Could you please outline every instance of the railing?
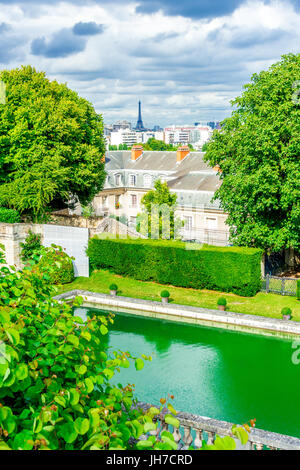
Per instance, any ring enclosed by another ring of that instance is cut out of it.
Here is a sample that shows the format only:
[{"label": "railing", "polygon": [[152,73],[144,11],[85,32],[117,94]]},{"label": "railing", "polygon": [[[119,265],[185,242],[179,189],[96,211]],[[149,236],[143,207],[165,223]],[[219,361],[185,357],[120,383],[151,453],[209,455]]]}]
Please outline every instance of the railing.
[{"label": "railing", "polygon": [[199,229],[192,227],[188,229],[184,228],[181,231],[181,237],[183,241],[194,241],[198,243],[202,243],[221,246],[227,246],[229,243],[229,232],[224,230],[204,229]]},{"label": "railing", "polygon": [[261,290],[267,293],[271,292],[283,295],[297,296],[297,278],[290,278],[271,276],[267,274],[262,280],[262,286]]},{"label": "railing", "polygon": [[[179,429],[169,429],[169,425],[164,420],[165,412],[160,414],[157,418],[161,424],[163,429],[173,433],[174,439],[178,446],[178,450],[185,450],[192,446],[195,448],[201,448],[203,439],[205,439],[208,445],[213,445],[216,435],[222,436],[232,436],[231,429],[233,424],[209,418],[183,412],[179,412],[176,416],[180,423]],[[298,438],[252,428],[249,437],[248,443],[240,448],[244,450],[300,450],[300,440]],[[153,405],[140,402],[135,406],[145,411]],[[157,431],[155,431],[149,434],[153,434]]]}]

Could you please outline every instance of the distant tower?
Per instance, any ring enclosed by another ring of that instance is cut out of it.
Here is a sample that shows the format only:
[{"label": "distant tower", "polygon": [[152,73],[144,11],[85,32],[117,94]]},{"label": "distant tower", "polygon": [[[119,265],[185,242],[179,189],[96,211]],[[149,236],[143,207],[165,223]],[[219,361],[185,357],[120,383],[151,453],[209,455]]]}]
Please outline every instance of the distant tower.
[{"label": "distant tower", "polygon": [[142,119],[141,108],[141,101],[139,101],[139,108],[137,124],[135,129],[138,130],[145,130]]}]

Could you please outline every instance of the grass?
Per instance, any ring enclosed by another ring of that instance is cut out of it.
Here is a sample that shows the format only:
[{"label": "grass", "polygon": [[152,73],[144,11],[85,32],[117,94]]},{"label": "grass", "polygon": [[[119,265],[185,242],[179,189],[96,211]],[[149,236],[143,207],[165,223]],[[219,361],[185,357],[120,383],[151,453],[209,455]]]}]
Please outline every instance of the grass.
[{"label": "grass", "polygon": [[260,292],[253,297],[243,297],[229,293],[225,293],[207,290],[200,290],[177,287],[150,282],[139,281],[128,277],[123,277],[106,270],[98,270],[93,272],[89,278],[81,277],[76,278],[74,282],[62,286],[58,286],[58,294],[64,292],[74,289],[81,289],[99,293],[109,294],[109,285],[114,282],[118,287],[118,295],[148,300],[161,301],[160,292],[167,288],[170,293],[170,301],[177,304],[217,309],[217,301],[220,296],[225,297],[227,301],[227,310],[238,313],[257,315],[275,318],[281,318],[281,308],[288,307],[292,309],[293,315],[292,319],[296,321],[300,321],[300,302],[294,297]]}]

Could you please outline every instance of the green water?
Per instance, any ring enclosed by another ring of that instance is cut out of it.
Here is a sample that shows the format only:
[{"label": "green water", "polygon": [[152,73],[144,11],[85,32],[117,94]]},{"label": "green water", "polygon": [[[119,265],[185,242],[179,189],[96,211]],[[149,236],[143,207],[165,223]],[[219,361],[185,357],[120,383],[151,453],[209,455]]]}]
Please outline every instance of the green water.
[{"label": "green water", "polygon": [[137,398],[142,401],[158,404],[161,397],[165,397],[168,392],[175,396],[174,405],[177,410],[184,411],[236,423],[243,423],[252,418],[257,418],[256,426],[262,429],[300,437],[300,366],[292,363],[292,340],[238,332],[149,318],[117,314],[107,340],[109,348],[129,351],[135,355],[145,354],[153,357],[152,362],[146,362],[143,371],[136,372],[134,367],[121,370],[117,377],[117,382],[135,384]]}]

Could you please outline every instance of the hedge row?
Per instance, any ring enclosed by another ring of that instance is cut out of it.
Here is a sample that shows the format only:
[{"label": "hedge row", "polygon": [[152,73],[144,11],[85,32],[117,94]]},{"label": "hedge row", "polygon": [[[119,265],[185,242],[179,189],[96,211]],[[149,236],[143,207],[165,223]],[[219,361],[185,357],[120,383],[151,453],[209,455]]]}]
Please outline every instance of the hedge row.
[{"label": "hedge row", "polygon": [[19,223],[21,220],[19,213],[15,210],[2,207],[0,207],[0,222],[7,223]]},{"label": "hedge row", "polygon": [[130,276],[136,279],[199,289],[208,289],[234,293],[245,296],[254,296],[261,288],[261,262],[262,252],[258,249],[235,247],[219,247],[204,245],[190,244],[174,241],[119,239],[102,239],[95,237],[89,240],[87,252],[92,269],[107,268],[118,274]]},{"label": "hedge row", "polygon": [[300,279],[298,280],[297,281],[297,299],[300,300]]}]

